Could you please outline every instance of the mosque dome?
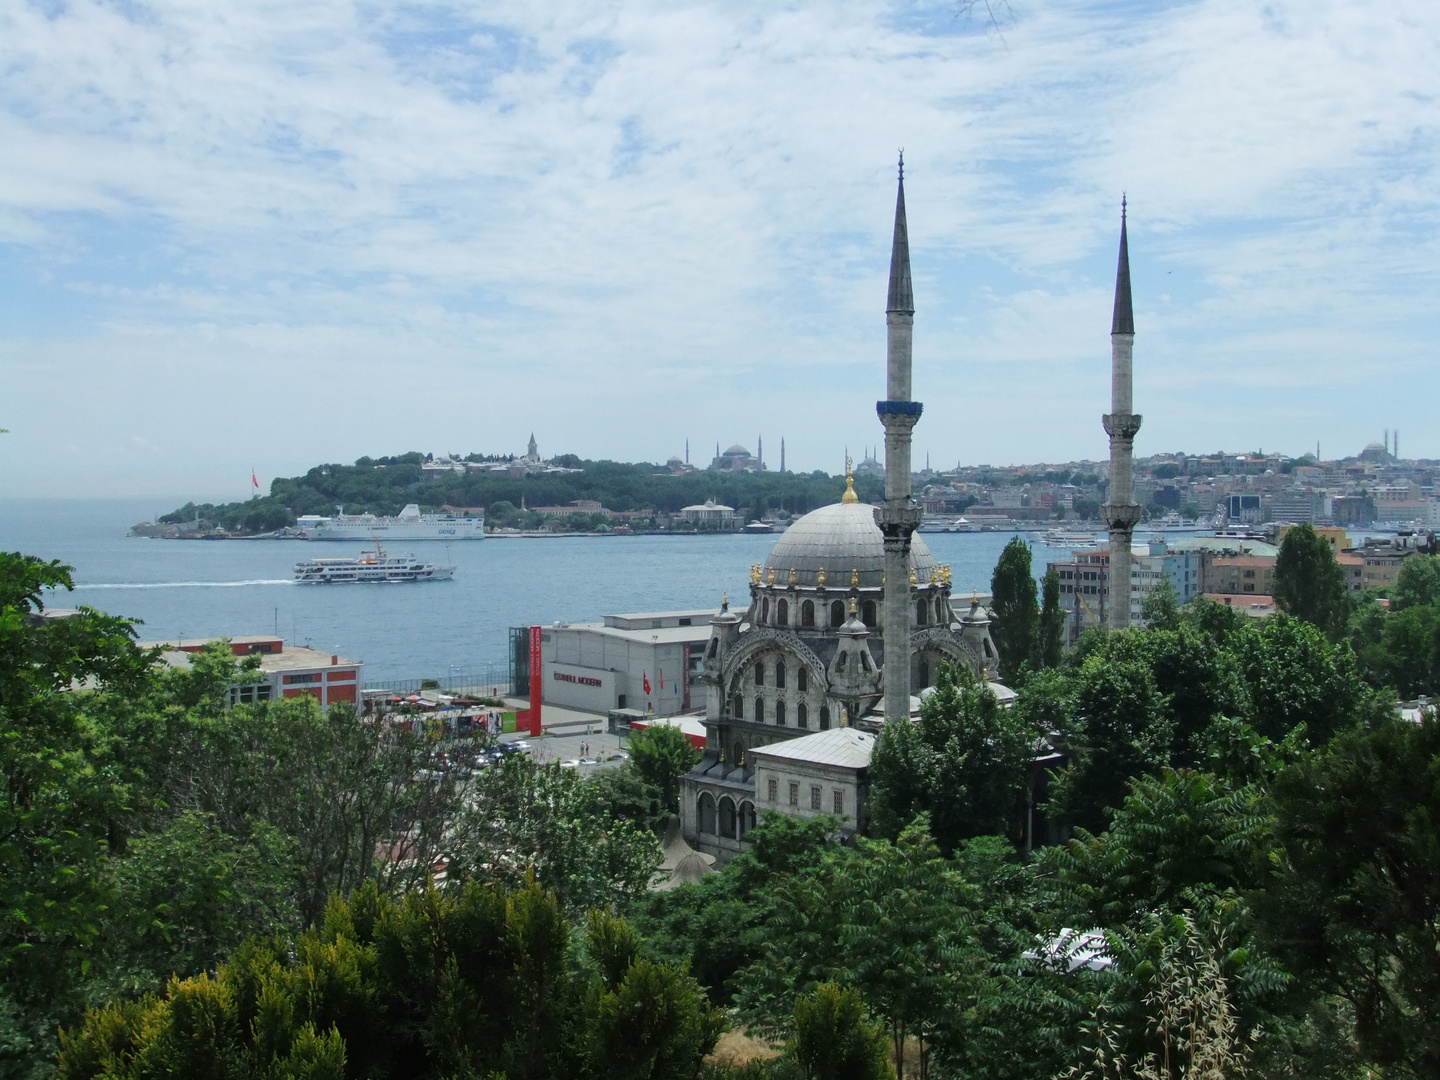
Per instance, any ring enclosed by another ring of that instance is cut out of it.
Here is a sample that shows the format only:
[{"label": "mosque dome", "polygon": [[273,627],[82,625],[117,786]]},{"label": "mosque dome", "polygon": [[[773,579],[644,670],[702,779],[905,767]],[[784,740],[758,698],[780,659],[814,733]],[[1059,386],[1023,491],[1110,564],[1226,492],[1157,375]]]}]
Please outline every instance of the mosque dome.
[{"label": "mosque dome", "polygon": [[726,450],[722,456],[751,456],[749,451],[744,447],[736,443]]},{"label": "mosque dome", "polygon": [[[874,507],[857,501],[829,505],[806,514],[789,527],[774,544],[765,563],[765,571],[774,570],[777,583],[788,581],[790,572],[795,571],[797,584],[812,586],[818,584],[818,573],[823,567],[829,588],[844,589],[850,586],[852,572],[858,571],[860,587],[879,588],[884,574],[883,536],[874,519]],[[929,584],[938,566],[925,541],[917,534],[912,537],[909,566],[915,571],[919,584]]]}]

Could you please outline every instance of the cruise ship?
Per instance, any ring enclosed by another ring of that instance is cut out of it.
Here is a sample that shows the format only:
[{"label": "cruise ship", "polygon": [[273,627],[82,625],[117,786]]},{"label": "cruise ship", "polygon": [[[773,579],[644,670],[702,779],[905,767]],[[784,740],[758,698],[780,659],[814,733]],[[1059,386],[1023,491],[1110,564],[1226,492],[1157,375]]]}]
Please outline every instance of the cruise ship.
[{"label": "cruise ship", "polygon": [[417,560],[413,554],[400,556],[386,555],[378,543],[375,550],[365,552],[357,558],[320,558],[304,560],[295,564],[294,571],[295,580],[300,583],[389,583],[452,579],[455,571],[455,565],[438,565]]},{"label": "cruise ship", "polygon": [[298,517],[296,524],[302,538],[309,540],[356,541],[478,540],[484,538],[484,518],[448,514],[422,514],[416,503],[405,506],[399,515],[394,517],[377,516],[372,514],[347,515],[338,507],[336,516],[303,515]]}]

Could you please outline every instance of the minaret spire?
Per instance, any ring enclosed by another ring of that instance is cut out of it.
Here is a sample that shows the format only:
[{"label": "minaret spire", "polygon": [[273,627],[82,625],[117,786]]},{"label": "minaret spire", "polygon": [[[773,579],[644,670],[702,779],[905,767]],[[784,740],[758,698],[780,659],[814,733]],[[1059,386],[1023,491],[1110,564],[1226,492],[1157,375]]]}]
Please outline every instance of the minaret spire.
[{"label": "minaret spire", "polygon": [[910,709],[910,648],[912,603],[909,566],[912,537],[922,518],[912,498],[911,462],[912,432],[922,412],[922,404],[912,400],[912,344],[914,305],[903,182],[903,150],[900,157],[887,305],[887,399],[877,402],[877,412],[885,431],[885,504],[875,509],[875,519],[882,532],[886,575],[883,598],[883,652],[884,715],[887,722],[908,722]]},{"label": "minaret spire", "polygon": [[903,183],[903,150],[899,158],[899,170],[887,307],[887,313],[898,312],[914,315],[914,304],[909,255],[908,232]]},{"label": "minaret spire", "polygon": [[1135,334],[1128,253],[1126,197],[1122,194],[1122,223],[1116,281],[1115,297],[1112,321],[1112,334]]},{"label": "minaret spire", "polygon": [[1116,281],[1115,303],[1112,319],[1112,410],[1101,419],[1110,441],[1110,481],[1107,500],[1102,510],[1109,532],[1109,562],[1106,624],[1111,630],[1125,629],[1131,625],[1131,547],[1134,528],[1142,512],[1133,495],[1133,440],[1141,425],[1141,416],[1132,412],[1134,327],[1128,254],[1126,201],[1122,195],[1122,223]]}]

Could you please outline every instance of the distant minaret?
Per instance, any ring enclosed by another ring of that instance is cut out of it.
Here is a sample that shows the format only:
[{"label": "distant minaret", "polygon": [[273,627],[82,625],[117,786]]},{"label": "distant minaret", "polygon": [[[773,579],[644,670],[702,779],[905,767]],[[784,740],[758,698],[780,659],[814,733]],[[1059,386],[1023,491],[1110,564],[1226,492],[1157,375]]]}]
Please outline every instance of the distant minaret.
[{"label": "distant minaret", "polygon": [[764,467],[763,452],[763,440],[761,436],[757,435],[757,468],[762,471]]},{"label": "distant minaret", "polygon": [[785,458],[785,441],[782,436],[781,447],[780,471],[782,474],[786,471]]},{"label": "distant minaret", "polygon": [[687,437],[685,441],[685,461],[686,465],[690,465],[690,450]]},{"label": "distant minaret", "polygon": [[903,185],[903,153],[900,159],[887,307],[887,399],[877,402],[877,412],[885,431],[886,448],[884,505],[875,509],[875,519],[882,532],[885,563],[883,629],[884,716],[887,722],[908,722],[910,701],[910,623],[912,607],[909,584],[909,559],[913,534],[922,518],[911,496],[911,433],[921,414],[922,404],[912,400],[912,340],[914,308]]},{"label": "distant minaret", "polygon": [[1110,484],[1103,516],[1109,530],[1109,584],[1107,624],[1112,631],[1130,627],[1131,571],[1131,550],[1133,530],[1141,515],[1141,509],[1134,499],[1132,462],[1134,437],[1141,425],[1141,416],[1132,412],[1132,400],[1134,324],[1128,256],[1125,201],[1122,196],[1122,223],[1112,324],[1112,411],[1101,419],[1110,440]]}]

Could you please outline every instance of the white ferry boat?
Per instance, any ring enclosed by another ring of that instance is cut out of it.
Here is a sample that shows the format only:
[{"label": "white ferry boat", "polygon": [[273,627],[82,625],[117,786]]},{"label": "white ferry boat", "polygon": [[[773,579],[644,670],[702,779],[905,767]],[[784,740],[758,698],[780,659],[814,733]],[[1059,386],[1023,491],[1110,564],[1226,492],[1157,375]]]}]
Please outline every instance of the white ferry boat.
[{"label": "white ferry boat", "polygon": [[452,579],[455,571],[455,565],[439,565],[418,560],[414,555],[393,556],[385,554],[378,543],[375,550],[362,553],[358,558],[320,558],[304,560],[295,564],[294,571],[295,581],[302,583],[386,583]]},{"label": "white ferry boat", "polygon": [[422,514],[417,504],[407,504],[398,516],[387,517],[370,514],[347,515],[338,507],[336,516],[301,515],[296,523],[302,538],[309,540],[353,541],[478,540],[484,538],[484,518],[448,514]]},{"label": "white ferry boat", "polygon": [[1093,549],[1099,547],[1099,537],[1093,533],[1054,529],[1041,536],[1042,543],[1050,547],[1074,549]]}]

